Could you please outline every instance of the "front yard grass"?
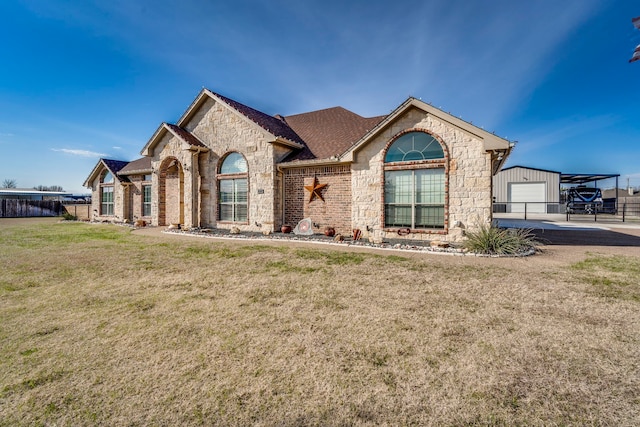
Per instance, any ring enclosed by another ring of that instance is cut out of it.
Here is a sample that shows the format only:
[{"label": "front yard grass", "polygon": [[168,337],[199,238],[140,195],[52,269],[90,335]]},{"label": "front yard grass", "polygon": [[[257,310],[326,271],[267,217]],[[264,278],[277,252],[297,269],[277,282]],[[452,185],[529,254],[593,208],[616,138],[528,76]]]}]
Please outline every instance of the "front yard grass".
[{"label": "front yard grass", "polygon": [[117,226],[59,223],[0,227],[0,425],[585,425],[640,425],[640,343],[639,258],[590,255],[580,263],[533,270],[527,260],[470,259],[426,254],[416,257],[308,248],[141,236]]}]

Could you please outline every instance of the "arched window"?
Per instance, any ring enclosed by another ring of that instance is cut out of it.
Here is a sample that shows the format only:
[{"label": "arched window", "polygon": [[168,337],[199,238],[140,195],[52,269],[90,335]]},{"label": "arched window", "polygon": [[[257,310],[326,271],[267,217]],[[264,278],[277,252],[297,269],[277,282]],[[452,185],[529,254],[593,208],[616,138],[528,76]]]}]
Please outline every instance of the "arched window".
[{"label": "arched window", "polygon": [[427,160],[440,159],[444,159],[444,152],[441,145],[432,135],[424,132],[409,132],[399,137],[389,148],[385,156],[385,163]]},{"label": "arched window", "polygon": [[425,132],[413,131],[404,134],[395,140],[389,147],[385,155],[385,180],[384,189],[385,227],[418,229],[440,229],[445,227],[445,154],[442,146],[433,136]]},{"label": "arched window", "polygon": [[246,160],[240,153],[232,152],[224,158],[219,168],[218,179],[218,220],[230,222],[248,222],[248,169]]},{"label": "arched window", "polygon": [[100,199],[101,203],[100,208],[100,215],[110,216],[114,215],[114,178],[112,174],[106,169],[101,176],[100,183]]},{"label": "arched window", "polygon": [[107,170],[108,171],[105,171],[102,178],[101,183],[107,184],[110,183],[112,184],[114,181],[113,175]]}]

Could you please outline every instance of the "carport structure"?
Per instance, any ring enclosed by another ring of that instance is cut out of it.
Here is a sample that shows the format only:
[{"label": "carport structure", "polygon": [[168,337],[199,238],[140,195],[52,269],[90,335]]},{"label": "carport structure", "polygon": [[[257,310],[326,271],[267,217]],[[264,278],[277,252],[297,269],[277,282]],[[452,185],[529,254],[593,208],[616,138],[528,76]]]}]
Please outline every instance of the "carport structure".
[{"label": "carport structure", "polygon": [[593,182],[597,183],[597,181],[614,178],[616,179],[616,188],[618,188],[618,182],[619,174],[570,174],[560,173],[561,181],[560,179],[561,184],[579,184],[577,185]]},{"label": "carport structure", "polygon": [[[557,171],[521,166],[513,166],[501,170],[494,178],[493,183],[494,213],[521,213],[547,214],[564,213],[565,201],[561,200],[562,186],[573,186],[592,184],[596,187],[601,180],[616,178],[616,189],[618,185],[619,174],[562,173]],[[608,210],[613,211],[618,209],[618,201],[616,197],[615,202],[610,202]]]},{"label": "carport structure", "polygon": [[619,183],[619,174],[580,174],[560,173],[560,184],[577,185],[583,185],[589,183],[593,183],[595,188],[597,186],[597,182],[603,180],[608,179],[615,178],[616,182],[615,186],[616,190],[615,195],[615,199],[614,212],[618,212],[618,193],[617,191]]}]

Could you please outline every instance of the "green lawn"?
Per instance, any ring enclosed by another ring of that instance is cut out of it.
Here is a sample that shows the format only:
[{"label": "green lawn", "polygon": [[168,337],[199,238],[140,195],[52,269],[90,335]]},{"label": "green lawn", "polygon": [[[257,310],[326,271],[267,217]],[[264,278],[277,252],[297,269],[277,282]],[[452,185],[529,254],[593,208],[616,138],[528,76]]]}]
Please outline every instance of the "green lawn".
[{"label": "green lawn", "polygon": [[120,226],[73,223],[16,223],[0,221],[0,425],[514,425],[640,425],[640,258],[591,253],[576,263],[551,262],[550,254],[537,255],[532,259],[498,259],[429,255],[389,255],[295,246],[220,242],[216,240],[142,236]]}]

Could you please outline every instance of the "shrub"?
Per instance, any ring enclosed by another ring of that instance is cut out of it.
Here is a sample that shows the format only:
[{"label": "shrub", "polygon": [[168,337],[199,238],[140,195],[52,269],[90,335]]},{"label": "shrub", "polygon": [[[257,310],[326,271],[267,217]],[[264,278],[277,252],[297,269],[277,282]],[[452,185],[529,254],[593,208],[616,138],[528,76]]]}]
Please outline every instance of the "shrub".
[{"label": "shrub", "polygon": [[470,251],[475,253],[493,255],[516,255],[521,254],[536,248],[539,243],[536,238],[531,229],[503,229],[492,224],[490,225],[482,225],[477,231],[468,231],[466,234],[467,239],[463,246]]},{"label": "shrub", "polygon": [[77,216],[74,215],[67,212],[64,212],[63,215],[62,214],[64,220],[73,221],[77,220],[78,219]]}]

